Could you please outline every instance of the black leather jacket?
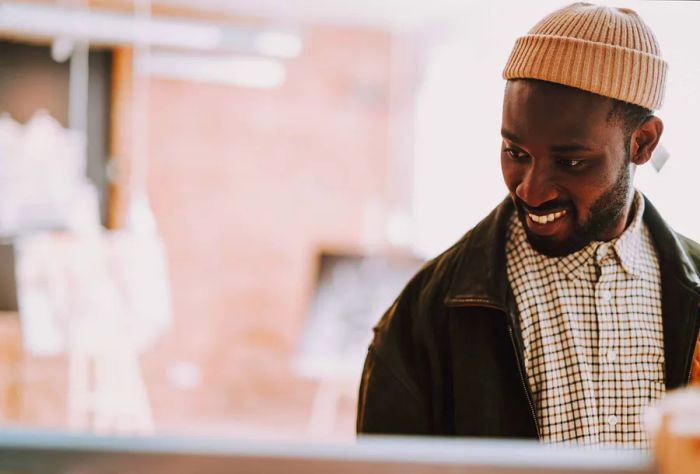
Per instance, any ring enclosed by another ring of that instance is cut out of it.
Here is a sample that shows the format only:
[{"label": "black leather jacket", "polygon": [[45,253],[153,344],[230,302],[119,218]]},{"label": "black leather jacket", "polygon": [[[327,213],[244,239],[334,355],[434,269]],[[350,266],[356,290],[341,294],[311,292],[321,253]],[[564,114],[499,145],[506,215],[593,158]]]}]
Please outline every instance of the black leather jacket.
[{"label": "black leather jacket", "polygon": [[[506,274],[505,245],[506,223],[514,208],[508,197],[502,204],[447,251],[424,266],[409,283],[375,328],[375,335],[368,352],[360,386],[357,422],[357,433],[406,434],[534,438],[538,436],[537,421],[523,362],[523,347],[516,307]],[[693,354],[700,326],[700,245],[673,232],[665,223],[647,199],[644,218],[653,237],[661,267],[666,387],[670,389],[688,384]]]}]

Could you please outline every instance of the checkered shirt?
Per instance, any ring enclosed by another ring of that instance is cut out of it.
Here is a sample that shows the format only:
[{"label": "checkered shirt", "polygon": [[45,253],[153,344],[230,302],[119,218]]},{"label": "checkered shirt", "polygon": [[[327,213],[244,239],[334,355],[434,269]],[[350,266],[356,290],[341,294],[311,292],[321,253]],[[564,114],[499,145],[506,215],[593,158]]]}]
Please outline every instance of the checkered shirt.
[{"label": "checkered shirt", "polygon": [[608,242],[592,242],[579,251],[563,257],[548,257],[538,253],[529,244],[522,224],[515,213],[509,221],[506,248],[508,277],[518,310],[524,347],[524,361],[537,415],[541,440],[548,442],[574,442],[584,444],[609,444],[638,448],[648,447],[641,418],[644,407],[661,397],[665,390],[660,271],[656,252],[647,227],[642,220],[644,200],[637,191],[634,202],[635,215],[632,222],[620,236]]}]

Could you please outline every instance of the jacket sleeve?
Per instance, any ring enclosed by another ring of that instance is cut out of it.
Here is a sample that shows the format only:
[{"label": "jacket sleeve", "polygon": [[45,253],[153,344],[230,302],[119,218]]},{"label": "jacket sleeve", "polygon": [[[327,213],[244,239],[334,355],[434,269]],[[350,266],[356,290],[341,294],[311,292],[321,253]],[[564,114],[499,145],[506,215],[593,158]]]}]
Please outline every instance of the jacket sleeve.
[{"label": "jacket sleeve", "polygon": [[383,316],[375,328],[375,335],[368,352],[365,362],[360,386],[356,429],[358,433],[387,434],[409,434],[424,435],[433,433],[433,427],[430,404],[430,379],[425,363],[426,358],[422,340],[427,332],[418,321],[420,312],[417,308],[416,291],[409,285]]},{"label": "jacket sleeve", "polygon": [[386,364],[381,359],[370,346],[364,366],[360,387],[356,428],[358,434],[431,434],[430,423],[425,408],[418,393]]},{"label": "jacket sleeve", "polygon": [[[691,370],[690,385],[700,386],[700,333],[698,333],[691,364]],[[700,244],[681,235],[681,241],[685,244],[687,252],[694,264],[696,272],[700,272]]]}]

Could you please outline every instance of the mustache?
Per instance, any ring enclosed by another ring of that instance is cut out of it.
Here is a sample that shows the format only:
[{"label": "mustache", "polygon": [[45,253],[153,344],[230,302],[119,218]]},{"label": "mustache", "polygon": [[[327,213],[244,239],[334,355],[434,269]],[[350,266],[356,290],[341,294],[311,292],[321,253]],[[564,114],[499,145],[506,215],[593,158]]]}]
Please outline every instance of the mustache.
[{"label": "mustache", "polygon": [[515,202],[517,206],[521,209],[531,213],[539,214],[557,210],[566,209],[572,209],[571,205],[562,201],[558,201],[556,200],[547,202],[537,207],[532,207],[526,204],[526,203],[516,196],[515,197]]}]

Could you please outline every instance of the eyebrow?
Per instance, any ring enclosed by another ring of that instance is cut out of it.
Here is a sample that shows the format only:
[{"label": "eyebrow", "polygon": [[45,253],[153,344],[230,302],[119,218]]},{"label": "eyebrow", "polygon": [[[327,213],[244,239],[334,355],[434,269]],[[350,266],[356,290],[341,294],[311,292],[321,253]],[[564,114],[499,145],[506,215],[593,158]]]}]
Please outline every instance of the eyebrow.
[{"label": "eyebrow", "polygon": [[[573,142],[572,143],[557,145],[553,145],[549,147],[550,151],[560,153],[572,152],[587,151],[593,151],[590,147],[581,143]],[[517,143],[521,143],[521,141],[517,135],[510,131],[505,129],[501,129],[501,135],[508,140]]]},{"label": "eyebrow", "polygon": [[564,145],[556,145],[550,146],[550,151],[561,153],[571,152],[586,151],[591,151],[591,148],[582,144],[576,143],[571,143]]},{"label": "eyebrow", "polygon": [[512,142],[519,143],[520,139],[513,133],[503,128],[501,130],[501,136],[505,138]]}]

